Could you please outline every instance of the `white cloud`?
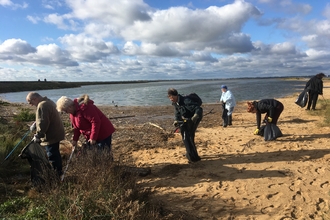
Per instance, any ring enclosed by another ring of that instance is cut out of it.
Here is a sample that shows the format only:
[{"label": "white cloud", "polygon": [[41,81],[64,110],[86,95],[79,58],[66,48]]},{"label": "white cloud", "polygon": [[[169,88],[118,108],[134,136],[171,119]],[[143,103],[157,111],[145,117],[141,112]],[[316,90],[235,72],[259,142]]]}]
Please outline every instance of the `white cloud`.
[{"label": "white cloud", "polygon": [[116,54],[120,52],[119,51],[117,47],[111,42],[105,42],[101,39],[94,38],[90,37],[88,37],[82,34],[81,35],[77,35],[69,34],[71,35],[66,35],[60,38],[60,41],[67,46],[67,51],[70,52],[71,56],[76,59],[80,61],[84,61],[89,62],[100,60],[112,54]]},{"label": "white cloud", "polygon": [[15,55],[21,55],[31,53],[33,53],[37,50],[30,45],[30,44],[23,40],[19,39],[7,39],[9,40],[5,40],[0,46],[0,55],[6,54]]}]

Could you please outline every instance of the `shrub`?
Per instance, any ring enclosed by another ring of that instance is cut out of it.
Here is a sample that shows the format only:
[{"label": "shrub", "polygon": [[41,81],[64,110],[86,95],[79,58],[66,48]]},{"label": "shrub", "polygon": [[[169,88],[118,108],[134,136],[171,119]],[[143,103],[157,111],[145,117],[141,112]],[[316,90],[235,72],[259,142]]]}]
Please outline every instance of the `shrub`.
[{"label": "shrub", "polygon": [[31,109],[26,108],[22,108],[20,112],[16,115],[14,115],[14,120],[17,122],[25,122],[34,121],[35,119],[35,113],[30,113]]}]

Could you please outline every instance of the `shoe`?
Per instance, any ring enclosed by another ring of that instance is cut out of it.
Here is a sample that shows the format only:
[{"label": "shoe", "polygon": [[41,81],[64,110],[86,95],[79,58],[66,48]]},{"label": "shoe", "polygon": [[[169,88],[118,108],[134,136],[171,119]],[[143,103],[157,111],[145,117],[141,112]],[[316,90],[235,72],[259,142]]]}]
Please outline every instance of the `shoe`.
[{"label": "shoe", "polygon": [[308,109],[304,109],[307,110],[309,111],[311,109],[306,108]]},{"label": "shoe", "polygon": [[315,111],[317,109],[312,109],[310,110]]}]

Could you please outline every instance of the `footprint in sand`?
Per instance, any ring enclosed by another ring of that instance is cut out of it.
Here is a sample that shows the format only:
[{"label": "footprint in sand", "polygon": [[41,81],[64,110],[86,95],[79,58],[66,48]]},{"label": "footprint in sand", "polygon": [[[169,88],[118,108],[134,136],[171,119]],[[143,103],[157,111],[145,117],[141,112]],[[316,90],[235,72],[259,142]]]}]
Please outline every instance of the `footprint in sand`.
[{"label": "footprint in sand", "polygon": [[325,167],[319,167],[315,169],[315,172],[319,174],[323,174],[325,171]]},{"label": "footprint in sand", "polygon": [[329,207],[328,202],[327,203],[324,199],[320,198],[319,199],[319,200],[316,204],[316,210],[319,211],[324,212],[322,213],[327,213],[329,211]]},{"label": "footprint in sand", "polygon": [[320,185],[321,188],[325,188],[329,187],[329,181],[327,181],[321,184]]},{"label": "footprint in sand", "polygon": [[295,195],[291,198],[296,201],[298,201],[305,202],[306,200],[302,195],[300,191],[298,191],[297,190],[296,195]]},{"label": "footprint in sand", "polygon": [[276,201],[280,196],[281,194],[278,192],[275,193],[266,195],[266,198],[269,200],[275,199]]},{"label": "footprint in sand", "polygon": [[298,177],[297,180],[296,180],[290,184],[292,185],[289,186],[289,188],[291,191],[295,191],[295,188],[301,184],[302,180],[302,178],[300,177]]},{"label": "footprint in sand", "polygon": [[272,206],[271,204],[270,206],[262,208],[261,211],[262,214],[266,214],[272,212],[274,208],[273,204]]}]

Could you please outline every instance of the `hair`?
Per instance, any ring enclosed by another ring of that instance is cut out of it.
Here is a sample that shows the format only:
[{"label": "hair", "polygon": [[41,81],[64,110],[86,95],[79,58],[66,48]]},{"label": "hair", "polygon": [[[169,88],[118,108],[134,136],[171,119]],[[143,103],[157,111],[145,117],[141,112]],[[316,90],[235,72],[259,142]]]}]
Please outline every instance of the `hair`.
[{"label": "hair", "polygon": [[323,73],[319,73],[315,75],[319,78],[321,78],[325,77],[327,76]]},{"label": "hair", "polygon": [[63,96],[57,100],[56,107],[59,112],[63,111],[74,104],[73,100],[72,100],[69,98],[65,96]]},{"label": "hair", "polygon": [[221,85],[221,89],[226,89],[227,91],[228,87],[225,85]]},{"label": "hair", "polygon": [[254,101],[252,102],[247,102],[248,107],[247,108],[247,112],[250,112],[251,113],[255,111],[255,103],[257,102]]},{"label": "hair", "polygon": [[178,94],[177,90],[173,88],[169,88],[168,91],[168,95],[175,96],[179,95]]},{"label": "hair", "polygon": [[28,94],[26,98],[27,100],[29,99],[32,100],[30,99],[42,98],[42,97],[39,93],[35,92],[32,92],[28,93]]}]

